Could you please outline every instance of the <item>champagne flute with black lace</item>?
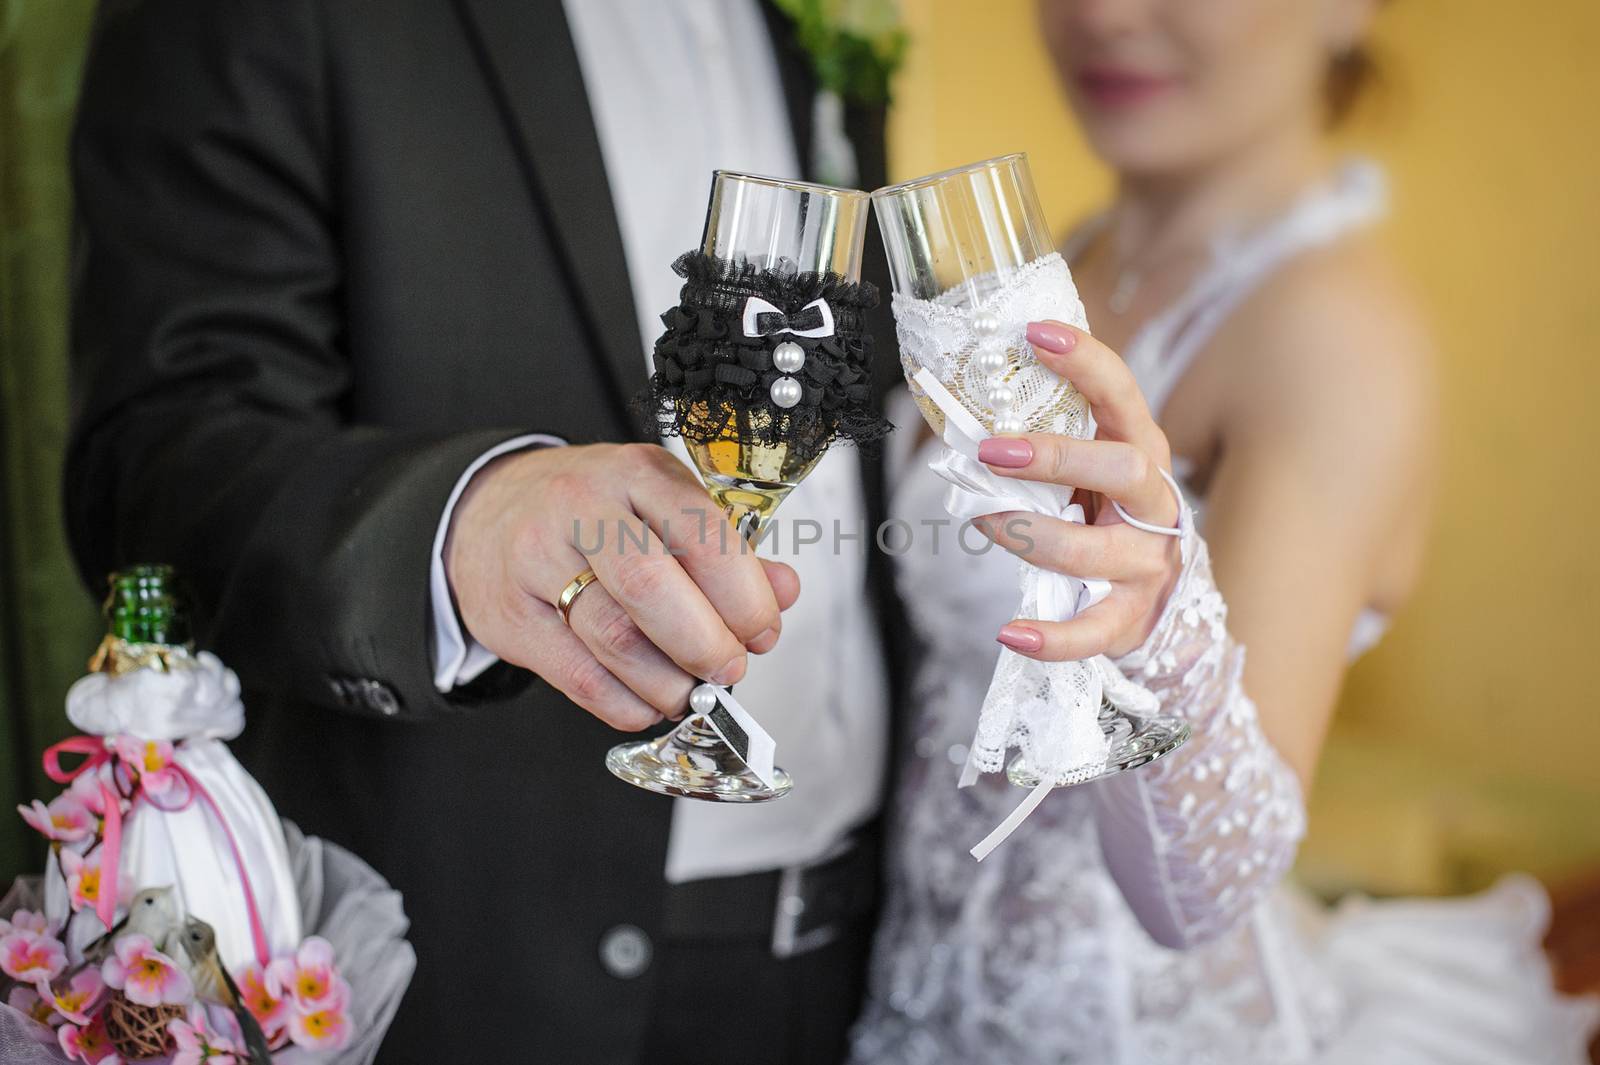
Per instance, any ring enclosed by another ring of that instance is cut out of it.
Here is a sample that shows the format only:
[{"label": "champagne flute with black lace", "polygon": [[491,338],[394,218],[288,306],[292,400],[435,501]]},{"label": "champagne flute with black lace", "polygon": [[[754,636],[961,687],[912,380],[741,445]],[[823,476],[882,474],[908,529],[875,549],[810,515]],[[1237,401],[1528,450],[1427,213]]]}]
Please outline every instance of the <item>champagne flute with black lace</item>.
[{"label": "champagne flute with black lace", "polygon": [[[865,192],[718,170],[713,179],[701,246],[679,257],[672,267],[684,280],[679,304],[662,315],[665,330],[654,347],[655,370],[646,402],[660,436],[679,436],[727,524],[710,530],[732,550],[755,550],[779,506],[836,440],[871,441],[888,429],[875,407],[870,384],[871,342],[861,317],[876,301],[876,291],[859,277],[869,199]],[[780,797],[793,787],[789,775],[773,763],[772,741],[727,689],[706,683],[693,690],[689,718],[664,736],[618,745],[607,754],[608,769],[629,783],[664,794],[725,802],[756,802]]]},{"label": "champagne flute with black lace", "polygon": [[[1088,439],[1096,432],[1089,406],[1072,384],[1040,364],[1025,336],[1028,322],[1053,319],[1087,329],[1086,319],[1067,265],[1053,247],[1024,156],[1016,153],[877,190],[873,196],[893,278],[893,304],[903,368],[922,414],[947,446],[934,468],[952,484],[946,505],[958,520],[1014,510],[1081,522],[1085,514],[1068,487],[994,476],[977,458],[977,443],[992,434],[1043,432]],[[1058,786],[1079,783],[1144,764],[1178,746],[1187,734],[1181,723],[1156,716],[1153,696],[1123,679],[1107,659],[1043,663],[1002,649],[961,780],[970,784],[979,773],[1003,770],[1009,749],[1019,750],[1007,773],[1017,784]],[[1022,561],[1020,616],[1064,620],[1107,594],[1106,582],[1072,579]]]}]

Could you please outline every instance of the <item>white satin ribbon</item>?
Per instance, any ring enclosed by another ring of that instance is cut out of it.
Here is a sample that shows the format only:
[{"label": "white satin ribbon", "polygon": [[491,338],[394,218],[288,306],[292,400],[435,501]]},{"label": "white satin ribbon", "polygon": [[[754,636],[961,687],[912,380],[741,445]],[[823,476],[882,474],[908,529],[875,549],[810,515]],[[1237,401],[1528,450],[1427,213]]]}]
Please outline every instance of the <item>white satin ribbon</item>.
[{"label": "white satin ribbon", "polygon": [[[749,296],[742,314],[742,327],[745,336],[752,337],[786,334],[809,338],[832,336],[835,331],[834,315],[829,305],[823,297],[812,301],[791,316],[773,304],[757,296]],[[820,310],[822,324],[806,329],[783,328],[766,331],[761,330],[758,325],[759,315],[766,313],[774,314],[786,319],[796,317],[813,308]]]},{"label": "white satin ribbon", "polygon": [[[950,484],[943,503],[952,516],[963,522],[984,515],[1013,511],[1034,513],[1083,525],[1086,519],[1082,506],[1071,502],[1071,487],[998,476],[977,458],[979,443],[991,436],[927,368],[921,368],[911,378],[945,416],[944,441],[948,447],[929,467]],[[1040,620],[1063,621],[1103,600],[1112,589],[1108,580],[1082,579],[1029,564],[1026,573],[1037,585]]]},{"label": "white satin ribbon", "polygon": [[745,742],[741,744],[717,719],[715,713],[702,715],[707,724],[756,776],[769,788],[775,787],[775,740],[736,699],[728,688],[707,683],[703,686],[713,691],[720,706],[744,734]]},{"label": "white satin ribbon", "polygon": [[1041,782],[1033,787],[1027,797],[1013,809],[1002,822],[983,839],[968,851],[978,861],[982,861],[1020,826],[1036,809],[1053,789],[1054,785],[1048,782]]}]

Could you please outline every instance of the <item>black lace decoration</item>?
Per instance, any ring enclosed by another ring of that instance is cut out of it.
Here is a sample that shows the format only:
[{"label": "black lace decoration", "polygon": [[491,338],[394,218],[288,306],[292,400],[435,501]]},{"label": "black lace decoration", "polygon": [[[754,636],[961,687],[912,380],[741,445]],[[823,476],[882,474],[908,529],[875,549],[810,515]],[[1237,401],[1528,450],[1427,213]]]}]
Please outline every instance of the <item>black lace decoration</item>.
[{"label": "black lace decoration", "polygon": [[[679,255],[672,269],[685,280],[678,305],[660,316],[666,328],[654,346],[654,375],[638,404],[659,436],[679,436],[698,444],[731,439],[747,444],[787,444],[801,461],[817,456],[838,439],[865,445],[882,438],[892,427],[875,408],[871,383],[872,339],[863,326],[863,313],[877,304],[876,287],[831,273],[762,268],[693,251]],[[803,364],[787,373],[774,365],[774,352],[787,341],[798,345],[804,354]],[[798,384],[798,400],[790,407],[774,401],[773,385],[788,377]],[[824,330],[831,316],[832,334],[806,337],[799,332]],[[753,323],[754,337],[744,331],[747,306]],[[752,296],[763,302],[750,307]]]}]

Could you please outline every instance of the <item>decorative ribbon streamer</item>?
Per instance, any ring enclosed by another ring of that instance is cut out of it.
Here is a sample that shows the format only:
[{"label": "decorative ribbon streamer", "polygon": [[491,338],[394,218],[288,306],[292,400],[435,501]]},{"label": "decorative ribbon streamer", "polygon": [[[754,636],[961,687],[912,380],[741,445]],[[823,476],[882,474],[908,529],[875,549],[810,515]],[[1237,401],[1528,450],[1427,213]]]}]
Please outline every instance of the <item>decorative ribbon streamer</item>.
[{"label": "decorative ribbon streamer", "polygon": [[[142,798],[154,808],[167,812],[179,812],[188,808],[197,797],[206,805],[224,833],[237,869],[249,919],[253,945],[259,964],[265,969],[272,957],[254,893],[236,838],[214,799],[193,775],[174,758],[170,768],[187,789],[183,801],[174,805],[160,803],[146,791],[136,775],[129,801],[130,807]],[[119,891],[118,885],[123,825],[119,793],[102,780],[100,786],[105,808],[101,885],[95,908],[96,915],[108,930],[113,927]],[[55,783],[67,785],[81,775],[109,762],[114,763],[114,772],[122,766],[105,738],[86,736],[69,737],[45,750],[42,761],[44,773]],[[82,754],[86,759],[71,770],[64,769],[59,762],[62,754]]]},{"label": "decorative ribbon streamer", "polygon": [[1042,781],[1031,789],[1027,797],[993,830],[982,840],[970,849],[969,853],[978,861],[982,861],[1034,812],[1054,787],[1053,783]]},{"label": "decorative ribbon streamer", "polygon": [[775,740],[735,698],[729,688],[707,683],[698,687],[696,691],[707,690],[715,695],[717,705],[701,715],[711,728],[749,769],[769,788],[776,787],[775,764]]},{"label": "decorative ribbon streamer", "polygon": [[833,312],[826,299],[820,298],[813,300],[791,315],[765,299],[752,295],[747,300],[743,309],[742,324],[744,335],[748,337],[768,336],[783,333],[809,338],[819,338],[833,335],[835,331]]}]

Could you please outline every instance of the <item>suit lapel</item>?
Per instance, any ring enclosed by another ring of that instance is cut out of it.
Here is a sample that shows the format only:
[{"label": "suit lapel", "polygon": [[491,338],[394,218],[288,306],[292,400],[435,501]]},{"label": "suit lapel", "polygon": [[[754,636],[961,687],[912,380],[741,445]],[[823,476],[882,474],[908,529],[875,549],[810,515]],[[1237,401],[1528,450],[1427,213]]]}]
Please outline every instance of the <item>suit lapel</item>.
[{"label": "suit lapel", "polygon": [[814,177],[812,154],[813,122],[817,83],[809,57],[799,42],[792,19],[781,11],[772,0],[761,0],[760,6],[772,45],[776,69],[782,89],[801,171],[800,178],[809,180]]},{"label": "suit lapel", "polygon": [[456,0],[470,36],[488,72],[500,106],[513,132],[543,216],[569,269],[566,288],[559,294],[583,310],[594,349],[607,365],[622,407],[646,384],[645,364],[620,232],[578,58],[560,0]]}]

